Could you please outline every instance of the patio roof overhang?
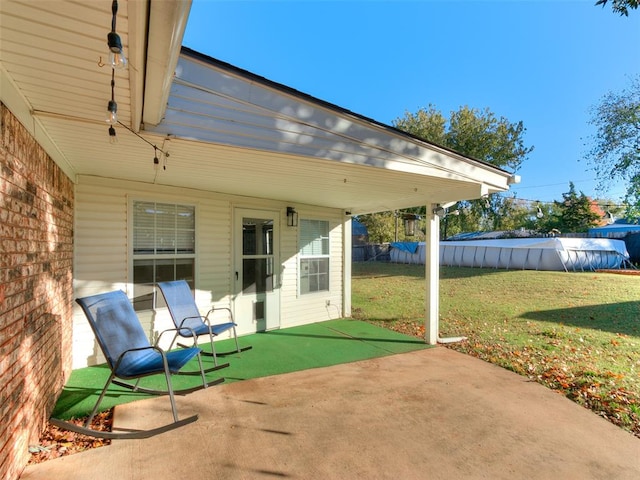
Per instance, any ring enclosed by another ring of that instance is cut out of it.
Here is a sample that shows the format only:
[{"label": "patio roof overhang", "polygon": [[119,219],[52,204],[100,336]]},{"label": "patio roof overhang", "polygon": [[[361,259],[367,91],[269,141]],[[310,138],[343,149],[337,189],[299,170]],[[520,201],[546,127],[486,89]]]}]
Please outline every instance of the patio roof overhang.
[{"label": "patio roof overhang", "polygon": [[154,147],[118,124],[118,145],[110,145],[106,124],[102,121],[110,95],[111,69],[99,65],[106,56],[106,37],[111,25],[111,2],[107,0],[80,5],[66,0],[27,3],[5,0],[0,5],[0,74],[3,101],[71,178],[87,175],[150,183],[342,209],[357,214],[475,198],[490,193],[507,190],[512,174],[429,143],[359,115],[180,46],[190,7],[190,1],[173,2],[168,9],[165,2],[120,0],[117,26],[130,62],[129,70],[116,72],[115,95],[122,124],[168,154],[159,169],[153,169]]}]

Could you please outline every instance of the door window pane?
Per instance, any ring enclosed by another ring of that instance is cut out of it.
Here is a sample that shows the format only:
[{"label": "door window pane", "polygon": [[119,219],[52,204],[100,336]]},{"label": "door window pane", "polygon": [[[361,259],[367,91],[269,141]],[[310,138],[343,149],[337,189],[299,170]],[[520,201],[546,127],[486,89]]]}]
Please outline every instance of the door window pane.
[{"label": "door window pane", "polygon": [[273,255],[273,221],[270,219],[243,218],[243,255]]},{"label": "door window pane", "polygon": [[243,274],[242,278],[243,286],[243,293],[249,294],[262,293],[269,293],[273,291],[273,258],[247,258],[243,259]]}]

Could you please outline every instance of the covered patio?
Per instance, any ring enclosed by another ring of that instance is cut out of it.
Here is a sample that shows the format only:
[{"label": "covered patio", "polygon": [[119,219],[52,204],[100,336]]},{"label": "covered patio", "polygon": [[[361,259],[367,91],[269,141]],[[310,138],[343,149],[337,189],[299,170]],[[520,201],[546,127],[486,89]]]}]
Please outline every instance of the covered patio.
[{"label": "covered patio", "polygon": [[[189,280],[199,304],[214,304],[250,314],[236,315],[246,333],[351,316],[351,215],[426,205],[428,253],[425,269],[425,343],[438,343],[438,213],[447,203],[505,191],[518,177],[477,159],[469,158],[366,117],[181,46],[192,1],[134,0],[78,2],[74,0],[29,1],[5,0],[0,3],[0,165],[4,260],[0,290],[0,328],[5,334],[0,390],[5,391],[7,420],[0,429],[1,473],[14,472],[24,464],[28,445],[41,430],[72,368],[99,363],[101,358],[85,320],[72,299],[121,288],[138,306],[145,327],[153,337],[167,318],[155,302],[154,283],[164,265],[173,277]],[[258,219],[269,244],[269,300],[244,293],[243,228]],[[118,34],[129,68],[115,71],[108,63],[107,34]],[[312,277],[305,268],[314,262],[324,267],[322,287],[299,286]],[[304,247],[316,241],[322,245],[320,257],[304,258]],[[173,212],[171,229],[156,228],[155,220],[168,211]],[[311,240],[302,234],[303,226],[321,225]],[[188,245],[161,244],[165,234]],[[300,213],[301,225],[289,221],[289,211]],[[145,233],[159,242],[145,245]],[[187,226],[175,226],[185,217]],[[154,228],[144,229],[150,218]]]},{"label": "covered patio", "polygon": [[[640,445],[636,438],[560,395],[522,376],[440,346],[406,353],[220,385],[177,399],[181,415],[201,414],[199,421],[151,439],[114,441],[113,445],[27,467],[20,480],[83,479],[90,478],[144,480],[194,476],[206,478],[276,478],[333,479],[356,478],[395,479],[399,478],[460,479],[637,479],[640,472]],[[172,416],[167,398],[155,398],[118,406],[115,418],[116,429],[144,429]]]},{"label": "covered patio", "polygon": [[[350,111],[180,46],[192,1],[163,2],[119,0],[115,17],[111,0],[79,5],[73,1],[23,2],[7,0],[0,7],[2,19],[0,79],[3,85],[2,101],[77,186],[78,206],[86,205],[89,194],[110,182],[158,192],[174,192],[181,189],[286,205],[302,205],[342,211],[347,229],[351,215],[421,206],[427,206],[427,243],[432,244],[426,265],[427,297],[425,301],[426,342],[435,344],[438,338],[437,243],[439,224],[438,207],[463,199],[472,199],[507,190],[517,176],[476,159],[469,158]],[[108,65],[105,37],[114,21],[128,60],[128,69],[114,71]],[[346,317],[350,314],[349,293],[350,234],[344,231],[341,309]],[[103,121],[110,98],[118,104],[114,134]],[[79,225],[75,251],[83,253],[94,245],[84,246],[83,224]],[[87,294],[78,287],[96,279],[75,278],[76,295]],[[97,211],[86,211],[83,216],[97,216]],[[65,44],[64,54],[54,45]]]}]

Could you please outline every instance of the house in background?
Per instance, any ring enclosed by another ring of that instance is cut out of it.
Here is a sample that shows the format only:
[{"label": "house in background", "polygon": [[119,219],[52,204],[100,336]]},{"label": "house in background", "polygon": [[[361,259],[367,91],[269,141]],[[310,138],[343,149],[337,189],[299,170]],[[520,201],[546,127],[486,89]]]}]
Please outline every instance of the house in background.
[{"label": "house in background", "polygon": [[[80,3],[64,0],[42,2],[5,0],[0,5],[0,211],[2,252],[0,298],[0,386],[3,422],[0,426],[0,476],[14,478],[27,461],[28,443],[36,441],[72,368],[101,362],[93,337],[73,298],[116,289],[126,291],[151,337],[170,320],[154,290],[155,281],[187,278],[202,309],[214,304],[232,308],[241,334],[350,316],[351,215],[426,205],[429,213],[440,205],[507,190],[514,177],[510,173],[429,143],[388,126],[181,46],[191,2],[118,1],[117,26],[130,68],[114,71],[106,65],[106,37],[112,22],[111,0]],[[438,216],[432,212],[427,222],[427,241],[433,246],[426,266],[427,342],[437,342]],[[118,116],[114,138],[103,119],[113,92]]]}]

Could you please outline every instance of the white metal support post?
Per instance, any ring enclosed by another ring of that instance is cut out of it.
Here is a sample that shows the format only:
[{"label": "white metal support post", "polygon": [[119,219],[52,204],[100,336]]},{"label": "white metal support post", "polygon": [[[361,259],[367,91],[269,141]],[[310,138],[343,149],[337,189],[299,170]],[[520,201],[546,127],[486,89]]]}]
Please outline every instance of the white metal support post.
[{"label": "white metal support post", "polygon": [[343,236],[342,240],[343,246],[343,280],[342,303],[342,312],[341,316],[346,317],[351,317],[351,293],[352,285],[351,281],[352,275],[352,218],[349,212],[345,212],[342,231],[343,231]]},{"label": "white metal support post", "polygon": [[426,206],[426,223],[425,268],[426,293],[425,298],[425,341],[429,344],[435,345],[438,341],[439,333],[439,234],[440,236],[439,216],[434,213],[438,204],[431,204]]}]

